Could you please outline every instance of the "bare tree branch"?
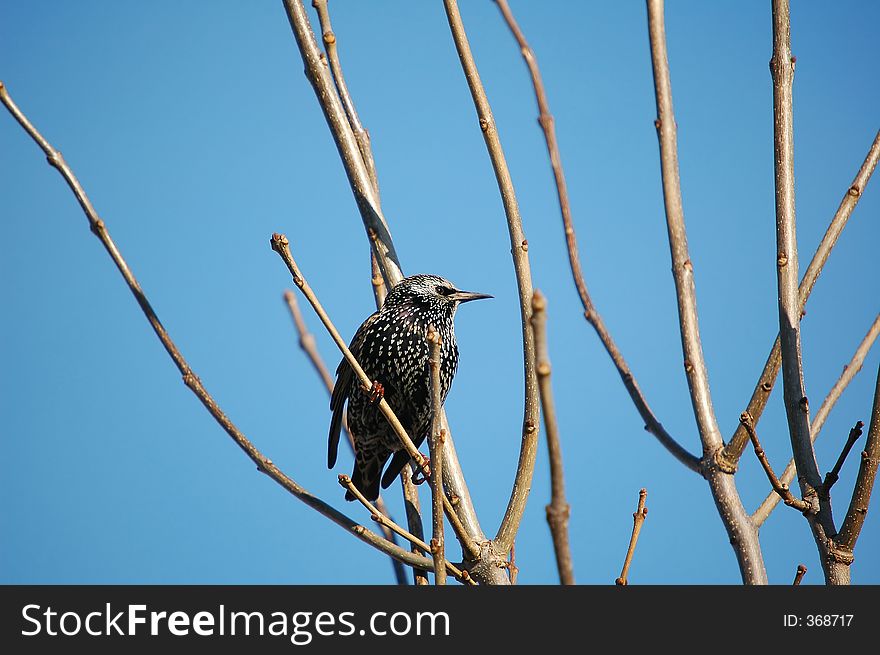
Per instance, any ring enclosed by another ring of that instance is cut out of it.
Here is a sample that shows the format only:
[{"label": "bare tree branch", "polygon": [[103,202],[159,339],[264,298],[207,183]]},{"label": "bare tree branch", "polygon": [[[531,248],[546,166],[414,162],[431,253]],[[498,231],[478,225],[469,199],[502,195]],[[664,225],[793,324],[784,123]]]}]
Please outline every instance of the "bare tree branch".
[{"label": "bare tree branch", "polygon": [[10,97],[4,84],[0,81],[0,100],[16,120],[46,155],[49,164],[59,172],[75,196],[88,220],[91,231],[99,239],[123,277],[145,316],[168,354],[181,374],[186,385],[195,395],[217,422],[260,470],[294,496],[364,542],[408,565],[432,569],[434,564],[430,559],[413,554],[372,532],[310,493],[279,469],[270,459],[266,458],[228,418],[191,368],[165,329],[115,243],[110,236],[103,220],[99,217],[85,191],[59,151],[54,148],[31,123]]},{"label": "bare tree branch", "polygon": [[717,466],[714,456],[724,446],[712,406],[707,373],[700,343],[692,262],[689,257],[682,205],[677,153],[677,140],[665,33],[663,0],[647,0],[648,25],[657,111],[656,125],[660,149],[661,171],[668,232],[676,292],[685,371],[701,441],[704,460],[704,474],[708,482],[719,513],[737,557],[743,581],[748,584],[767,584],[767,577],[757,531],[741,502],[731,472]]},{"label": "bare tree branch", "polygon": [[849,507],[840,530],[840,534],[836,536],[835,540],[838,545],[851,553],[854,549],[867,513],[880,459],[880,367],[878,373],[874,396],[873,405],[865,449],[862,453],[860,466]]},{"label": "bare tree branch", "polygon": [[[333,388],[333,380],[318,350],[315,338],[308,329],[293,292],[288,289],[283,295],[293,320],[298,336],[299,345],[322,380],[327,391],[331,395]],[[397,583],[403,585],[407,584],[407,574],[400,562],[392,558],[392,563]],[[381,495],[375,501],[376,508],[389,519],[393,520]],[[354,452],[354,441],[348,427],[346,417],[343,415],[343,427],[347,436],[347,441],[353,454]],[[383,532],[386,539],[396,543],[395,533],[382,523]]]},{"label": "bare tree branch", "polygon": [[[332,393],[334,383],[331,375],[318,351],[314,335],[310,332],[299,308],[295,295],[292,291],[286,290],[283,296],[293,320],[298,336],[298,344],[323,382],[327,390]],[[346,431],[349,435],[349,444],[352,445],[351,439],[346,426]]]},{"label": "bare tree branch", "polygon": [[799,586],[807,570],[806,566],[800,563],[797,568],[795,577],[793,581],[793,586]]},{"label": "bare tree branch", "polygon": [[639,498],[637,508],[633,515],[633,528],[620,577],[615,580],[616,585],[624,586],[628,585],[628,574],[641,529],[646,519],[648,512],[646,505],[647,490],[643,488],[639,493]]},{"label": "bare tree branch", "polygon": [[796,237],[792,92],[795,61],[791,52],[790,27],[790,9],[788,0],[772,0],[773,50],[770,66],[773,84],[775,185],[776,193],[777,276],[783,392],[792,449],[802,496],[813,508],[807,515],[820,554],[826,581],[830,584],[849,584],[849,561],[845,561],[836,548],[832,538],[836,533],[829,498],[817,494],[822,481],[812,444],[808,402],[805,387],[801,355],[800,304],[798,289],[798,257]]},{"label": "bare tree branch", "polygon": [[387,288],[384,283],[379,266],[374,253],[371,250],[371,284],[377,309],[381,308],[387,294]]},{"label": "bare tree branch", "polygon": [[[432,416],[431,433],[429,439],[429,449],[432,465],[435,471],[442,471],[442,444],[445,434],[442,428],[441,413],[442,404],[440,374],[440,356],[442,340],[440,335],[433,326],[429,326],[427,336],[429,351],[429,363],[431,378]],[[443,487],[442,474],[431,475],[432,511],[432,538],[430,544],[434,562],[435,578],[435,585],[446,585],[445,569],[444,508],[445,493]]]},{"label": "bare tree branch", "polygon": [[[458,516],[447,494],[444,492],[443,499],[444,509],[447,517],[462,547],[465,558],[471,561],[479,560],[480,554],[480,548],[472,538]],[[446,436],[444,431],[444,438]]]},{"label": "bare tree branch", "polygon": [[[403,468],[400,475],[404,503],[409,531],[420,539],[424,540],[424,534],[418,489],[412,481],[412,468],[408,462]],[[419,586],[425,586],[429,584],[427,570],[415,568],[413,572],[414,585]],[[412,552],[419,552],[415,547]]]},{"label": "bare tree branch", "polygon": [[656,127],[659,141],[664,201],[676,292],[685,371],[702,444],[704,455],[713,451],[723,444],[713,411],[707,373],[700,341],[693,268],[688,249],[681,195],[677,149],[677,131],[673,109],[671,83],[667,54],[662,0],[648,0],[648,19],[657,111]]},{"label": "bare tree branch", "polygon": [[[288,238],[284,234],[274,233],[269,243],[273,250],[277,252],[286,265],[292,277],[293,282],[301,291],[312,306],[314,310],[359,380],[365,392],[370,392],[374,385],[348,348],[308,283],[303,276],[291,253]],[[414,462],[429,475],[428,463],[425,458],[414,444],[385,398],[380,398],[377,406],[399,438],[402,444]]]},{"label": "bare tree branch", "polygon": [[[838,238],[848,221],[880,159],[880,131],[878,131],[864,161],[844,196],[811,261],[799,284],[798,295],[801,319],[804,315],[805,306],[813,288]],[[768,401],[781,365],[781,352],[778,334],[746,409],[753,417],[757,425]],[[734,469],[748,441],[748,435],[740,424],[730,441],[719,455],[719,461],[728,467]]]},{"label": "bare tree branch", "polygon": [[505,554],[509,551],[520,525],[530,490],[537,449],[539,411],[536,377],[534,367],[534,340],[530,324],[532,285],[528,254],[528,243],[523,232],[522,222],[510,173],[506,162],[493,115],[472,54],[456,0],[444,0],[447,18],[463,70],[473,99],[479,122],[495,174],[507,219],[520,302],[524,364],[525,392],[523,428],[519,460],[510,499],[494,542],[498,552]]},{"label": "bare tree branch", "polygon": [[[815,443],[832,408],[856,374],[861,370],[864,360],[880,333],[880,314],[878,314],[868,332],[859,345],[852,359],[844,368],[840,377],[829,392],[814,417],[811,427],[811,437]],[[753,522],[759,527],[764,523],[780,500],[778,495],[771,492],[752,515]],[[791,459],[780,477],[781,482],[787,485],[791,483],[796,473],[795,461]]]},{"label": "bare tree branch", "polygon": [[531,321],[535,337],[536,369],[550,465],[551,487],[551,502],[546,507],[546,516],[553,542],[556,561],[561,584],[568,585],[575,584],[568,528],[570,513],[570,506],[566,499],[564,478],[563,459],[551,382],[551,368],[546,331],[546,298],[537,290],[533,293]]},{"label": "bare tree branch", "polygon": [[785,504],[794,508],[803,513],[812,511],[811,504],[800,499],[794,497],[788,486],[780,482],[773,470],[759,441],[755,428],[753,419],[746,411],[740,415],[740,422],[744,426],[751,441],[756,455],[769,480],[772,488]]},{"label": "bare tree branch", "polygon": [[363,127],[345,82],[338,54],[336,34],[332,30],[328,6],[328,0],[312,0],[312,5],[317,11],[322,31],[322,37],[326,50],[332,75],[342,103],[372,184],[377,200],[379,196],[379,188],[377,174],[371,146],[369,132]]},{"label": "bare tree branch", "polygon": [[588,291],[579,259],[577,241],[572,217],[565,176],[555,130],[555,124],[549,105],[536,57],[514,17],[506,0],[496,0],[503,17],[519,46],[522,55],[529,70],[539,111],[538,121],[543,132],[555,181],[565,234],[570,267],[576,288],[582,304],[585,318],[594,329],[606,351],[614,364],[637,410],[645,423],[645,429],[654,436],[674,456],[689,469],[702,474],[700,459],[683,447],[667,432],[653,413],[626,361],[607,329],[601,316],[596,308]]},{"label": "bare tree branch", "polygon": [[[433,549],[421,539],[400,526],[380,512],[376,508],[354,485],[350,477],[346,475],[339,475],[338,478],[341,486],[352,493],[355,497],[371,514],[373,520],[389,528],[410,542],[420,550],[427,553]],[[457,579],[463,583],[472,585],[476,584],[465,571],[459,569],[451,563],[443,561],[445,568]],[[445,581],[445,570],[442,574]]]}]

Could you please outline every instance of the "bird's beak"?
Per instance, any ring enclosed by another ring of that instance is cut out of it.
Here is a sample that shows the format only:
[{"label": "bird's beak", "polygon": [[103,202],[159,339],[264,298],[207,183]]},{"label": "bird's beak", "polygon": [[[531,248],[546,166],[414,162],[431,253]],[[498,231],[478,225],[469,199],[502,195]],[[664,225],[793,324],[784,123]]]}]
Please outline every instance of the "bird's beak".
[{"label": "bird's beak", "polygon": [[493,295],[463,291],[455,291],[450,297],[460,303],[463,303],[481,299],[493,298]]}]

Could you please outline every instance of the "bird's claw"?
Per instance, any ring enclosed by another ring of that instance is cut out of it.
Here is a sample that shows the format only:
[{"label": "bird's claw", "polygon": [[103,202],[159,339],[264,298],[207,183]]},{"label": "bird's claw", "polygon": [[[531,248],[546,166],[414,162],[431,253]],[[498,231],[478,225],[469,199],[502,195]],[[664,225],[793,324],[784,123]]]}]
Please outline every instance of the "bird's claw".
[{"label": "bird's claw", "polygon": [[421,465],[417,465],[417,469],[412,473],[411,482],[415,485],[420,485],[428,481],[431,475],[430,464],[430,458],[424,457]]}]

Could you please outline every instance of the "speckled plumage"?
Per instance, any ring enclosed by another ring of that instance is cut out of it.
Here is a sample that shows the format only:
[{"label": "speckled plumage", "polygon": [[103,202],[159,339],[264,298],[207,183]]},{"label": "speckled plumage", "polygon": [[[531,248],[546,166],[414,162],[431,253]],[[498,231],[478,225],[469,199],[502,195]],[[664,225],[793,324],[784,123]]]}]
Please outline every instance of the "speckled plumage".
[{"label": "speckled plumage", "polygon": [[[390,291],[381,309],[367,318],[357,331],[349,348],[368,376],[384,388],[384,397],[417,447],[424,441],[432,424],[431,381],[427,338],[428,326],[433,326],[442,338],[440,366],[441,399],[445,401],[458,365],[458,353],[452,321],[459,303],[491,296],[460,291],[446,279],[432,275],[414,275],[403,280]],[[328,448],[328,467],[335,466],[344,406],[347,400],[347,422],[355,443],[355,466],[351,477],[355,486],[370,500],[378,498],[380,477],[383,488],[388,487],[409,460],[398,437],[367,392],[362,390],[359,381],[344,358],[339,366],[330,405],[332,412]],[[392,462],[383,477],[382,470],[393,453]],[[345,499],[354,500],[348,492]]]}]

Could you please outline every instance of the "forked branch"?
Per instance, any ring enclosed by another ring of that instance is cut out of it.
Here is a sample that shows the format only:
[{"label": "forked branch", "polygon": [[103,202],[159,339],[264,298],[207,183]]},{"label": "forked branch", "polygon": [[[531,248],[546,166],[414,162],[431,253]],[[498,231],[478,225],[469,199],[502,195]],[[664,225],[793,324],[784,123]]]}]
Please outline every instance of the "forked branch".
[{"label": "forked branch", "polygon": [[[338,478],[341,485],[355,497],[371,514],[371,519],[387,527],[409,541],[421,551],[427,553],[432,552],[432,547],[416,536],[409,532],[380,512],[376,508],[353,483],[350,477],[346,475],[340,475]],[[443,561],[446,570],[464,584],[475,585],[475,583],[466,571],[461,570],[449,562]],[[445,580],[445,570],[442,574]]]},{"label": "forked branch", "polygon": [[757,531],[744,508],[732,475],[716,464],[713,457],[724,447],[712,405],[707,373],[699,333],[693,266],[689,256],[683,213],[677,153],[676,123],[673,111],[671,81],[666,43],[663,0],[647,0],[648,27],[657,112],[655,123],[660,149],[662,185],[678,310],[685,373],[702,446],[703,472],[708,482],[719,513],[737,558],[743,581],[748,584],[767,584],[767,577]]},{"label": "forked branch", "polygon": [[[861,369],[865,358],[880,333],[880,314],[878,314],[868,332],[861,342],[849,363],[845,366],[841,375],[827,395],[813,419],[811,426],[811,437],[814,443],[817,439],[832,408],[851,381]],[[764,523],[778,503],[780,498],[776,493],[771,492],[752,515],[753,522],[759,527]],[[795,461],[791,459],[779,479],[783,484],[790,485],[796,473]]]},{"label": "forked branch", "polygon": [[788,0],[772,0],[773,48],[770,64],[773,92],[775,195],[776,217],[776,259],[783,394],[791,444],[802,496],[812,507],[807,516],[820,554],[827,583],[849,584],[849,565],[838,557],[832,540],[836,532],[831,510],[830,498],[817,494],[822,482],[812,443],[808,404],[803,372],[800,326],[800,304],[798,288],[798,254],[796,236],[792,94],[795,61],[791,51],[790,8]]},{"label": "forked branch", "polygon": [[[860,199],[880,159],[880,131],[878,131],[867,154],[856,175],[843,197],[798,287],[800,318],[804,316],[807,301],[824,266],[841,233]],[[781,359],[780,340],[778,334],[745,411],[752,415],[756,424],[759,420],[768,401],[780,369]],[[734,469],[749,439],[744,428],[740,425],[718,458],[730,468]],[[814,425],[812,429],[812,436],[814,441],[817,429],[821,429],[821,422],[818,428]],[[815,417],[814,423],[818,420],[822,407]],[[830,410],[833,403],[826,410]]]},{"label": "forked branch", "polygon": [[773,470],[759,441],[754,424],[753,418],[745,411],[740,417],[740,422],[744,427],[751,441],[756,455],[767,476],[772,488],[782,499],[785,504],[805,513],[812,511],[812,505],[806,501],[794,497],[788,486],[780,482]]}]

